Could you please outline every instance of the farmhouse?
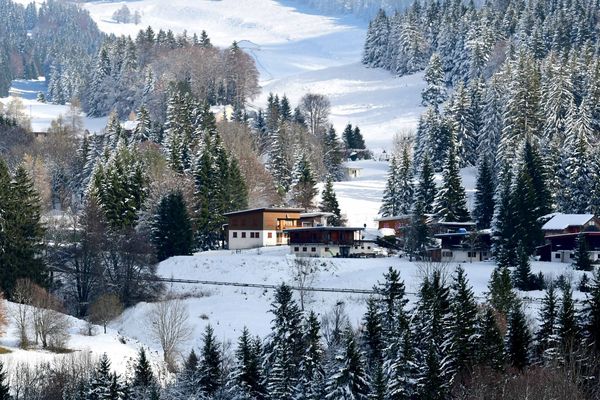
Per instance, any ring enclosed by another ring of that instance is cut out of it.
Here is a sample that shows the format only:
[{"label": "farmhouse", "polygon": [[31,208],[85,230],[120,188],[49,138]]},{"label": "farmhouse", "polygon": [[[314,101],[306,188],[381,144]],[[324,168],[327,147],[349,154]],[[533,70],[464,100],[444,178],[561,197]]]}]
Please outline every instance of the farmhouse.
[{"label": "farmhouse", "polygon": [[224,214],[228,219],[228,223],[226,227],[229,249],[247,249],[267,246],[288,245],[288,235],[283,231],[289,228],[295,228],[300,227],[300,220],[303,209],[297,208],[257,208],[255,209],[242,210]]},{"label": "farmhouse", "polygon": [[319,227],[290,229],[285,230],[285,233],[289,235],[289,242],[291,249],[291,253],[303,257],[340,257],[363,256],[372,256],[376,254],[377,247],[374,242],[370,241],[364,240],[362,234],[365,228],[341,227],[331,227],[323,226]]},{"label": "farmhouse", "polygon": [[580,235],[586,243],[590,260],[594,263],[600,263],[600,232],[596,231],[587,231],[580,233],[566,233],[546,236],[546,245],[538,248],[541,261],[548,261],[566,263],[573,263],[575,260],[575,255]]},{"label": "farmhouse", "polygon": [[483,261],[491,258],[491,233],[489,230],[475,231],[468,231],[461,229],[454,232],[436,234],[434,237],[441,240],[441,250],[431,254],[435,261],[448,262],[464,262]]}]

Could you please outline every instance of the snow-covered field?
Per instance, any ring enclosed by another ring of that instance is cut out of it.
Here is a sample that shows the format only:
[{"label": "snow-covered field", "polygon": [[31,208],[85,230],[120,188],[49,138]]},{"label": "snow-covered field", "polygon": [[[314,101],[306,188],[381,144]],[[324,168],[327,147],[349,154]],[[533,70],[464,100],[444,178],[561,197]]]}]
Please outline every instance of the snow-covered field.
[{"label": "snow-covered field", "polygon": [[[95,362],[104,352],[110,356],[113,369],[117,372],[124,374],[130,372],[130,364],[137,356],[137,352],[141,346],[147,348],[145,344],[122,335],[114,329],[108,329],[106,334],[103,333],[103,328],[99,326],[93,326],[94,336],[86,336],[87,328],[86,322],[72,317],[68,317],[70,325],[68,341],[66,347],[70,352],[59,354],[49,351],[40,349],[38,345],[26,350],[19,349],[18,331],[11,316],[6,335],[0,337],[0,348],[8,350],[9,354],[3,354],[1,360],[9,371],[15,371],[17,365],[23,363],[34,365],[40,363],[56,363],[63,359],[74,357],[78,359],[90,359]],[[149,357],[156,369],[162,364],[160,353],[150,350]],[[10,317],[15,304],[7,303],[8,313]]]},{"label": "snow-covered field", "polygon": [[[167,286],[168,293],[184,298],[195,330],[194,338],[187,346],[198,346],[201,342],[201,333],[206,325],[211,323],[218,338],[235,343],[245,325],[254,334],[262,336],[268,335],[272,316],[268,311],[273,298],[273,291],[269,289],[247,288],[178,283]],[[288,246],[246,251],[240,254],[229,251],[220,251],[201,253],[187,257],[174,257],[160,264],[159,273],[162,277],[209,281],[250,283],[276,285],[284,282],[293,285],[291,266],[295,257],[290,255]],[[406,284],[409,299],[415,300],[424,266],[396,257],[372,259],[313,259],[320,266],[312,286],[326,288],[371,289],[382,277],[389,267],[397,268]],[[315,292],[310,294],[306,307],[322,315],[330,310],[337,302],[343,302],[353,325],[359,324],[365,311],[366,294],[328,293]],[[126,311],[120,319],[110,325],[124,335],[138,340],[152,346],[156,346],[148,335],[148,331],[142,323],[151,306],[143,303]],[[476,295],[482,302],[487,290],[487,286],[494,264],[490,262],[463,263]],[[561,274],[578,283],[580,273],[575,271],[567,264],[533,262],[532,270],[535,274],[541,271],[548,277],[557,277]],[[531,318],[535,319],[539,301],[526,301]],[[543,292],[528,292],[522,295],[537,300],[543,296]],[[450,274],[457,265],[449,264],[446,269]],[[581,293],[575,291],[575,298],[583,298]]]}]

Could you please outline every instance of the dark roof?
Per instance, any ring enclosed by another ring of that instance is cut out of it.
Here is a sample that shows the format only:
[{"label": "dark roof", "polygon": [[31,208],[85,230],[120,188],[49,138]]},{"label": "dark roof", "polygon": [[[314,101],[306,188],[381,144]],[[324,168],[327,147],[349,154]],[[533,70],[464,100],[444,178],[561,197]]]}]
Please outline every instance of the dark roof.
[{"label": "dark roof", "polygon": [[242,210],[239,210],[223,214],[225,216],[255,212],[287,212],[300,213],[304,212],[304,208],[278,208],[274,207],[270,208],[268,207],[264,207],[266,208],[258,208]]},{"label": "dark roof", "polygon": [[546,239],[559,238],[576,237],[582,234],[585,236],[600,236],[600,231],[581,231],[583,232],[571,233],[558,234],[550,235],[546,235],[545,237]]},{"label": "dark roof", "polygon": [[296,232],[317,231],[361,231],[365,229],[364,227],[344,227],[324,226],[321,226],[317,227],[313,227],[295,228],[285,229],[284,232]]}]

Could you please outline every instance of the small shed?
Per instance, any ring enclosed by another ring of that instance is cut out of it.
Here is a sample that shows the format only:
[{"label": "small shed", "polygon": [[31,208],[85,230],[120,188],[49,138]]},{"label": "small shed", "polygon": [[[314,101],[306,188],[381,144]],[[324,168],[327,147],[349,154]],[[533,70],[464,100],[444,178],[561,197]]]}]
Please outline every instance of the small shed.
[{"label": "small shed", "polygon": [[347,179],[355,179],[361,177],[363,168],[359,167],[353,166],[346,165],[348,166],[345,166],[345,175]]}]

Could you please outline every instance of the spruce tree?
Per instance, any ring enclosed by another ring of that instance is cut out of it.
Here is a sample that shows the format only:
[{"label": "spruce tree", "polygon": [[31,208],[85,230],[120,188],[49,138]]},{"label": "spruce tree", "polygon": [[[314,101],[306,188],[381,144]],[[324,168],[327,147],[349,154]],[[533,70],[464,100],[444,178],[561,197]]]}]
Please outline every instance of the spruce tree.
[{"label": "spruce tree", "polygon": [[423,159],[418,184],[416,189],[415,198],[416,201],[421,202],[424,214],[430,214],[434,212],[434,205],[437,189],[435,182],[434,172],[428,152],[425,152]]},{"label": "spruce tree", "polygon": [[424,88],[421,95],[422,97],[422,104],[425,106],[432,106],[437,107],[445,101],[447,97],[447,93],[444,80],[444,73],[440,57],[438,53],[433,53],[431,57],[427,68],[425,72],[424,79],[427,85],[425,89]]},{"label": "spruce tree", "polygon": [[450,312],[448,318],[447,334],[443,347],[446,349],[445,354],[450,361],[452,372],[460,377],[465,377],[469,372],[475,363],[476,343],[472,340],[476,333],[477,313],[477,304],[475,300],[473,291],[468,282],[464,269],[459,265],[454,273],[450,296]]},{"label": "spruce tree", "polygon": [[385,189],[384,190],[382,202],[379,212],[381,216],[386,217],[399,215],[399,168],[396,157],[392,157],[390,162],[388,176]]},{"label": "spruce tree", "polygon": [[537,354],[544,361],[553,361],[557,359],[559,348],[559,336],[558,325],[559,305],[558,296],[554,284],[550,283],[546,289],[545,293],[539,313],[539,327],[536,334],[537,344]]},{"label": "spruce tree", "polygon": [[478,316],[476,351],[477,364],[486,366],[499,371],[503,369],[505,362],[505,353],[503,337],[498,325],[493,307],[486,307],[482,313]]},{"label": "spruce tree", "polygon": [[558,321],[558,333],[560,349],[563,354],[568,354],[573,352],[579,346],[580,332],[578,321],[578,317],[572,293],[570,286],[565,286],[562,290],[562,295],[557,319]]},{"label": "spruce tree", "polygon": [[303,340],[305,347],[304,353],[301,359],[299,370],[300,375],[298,389],[298,399],[309,400],[319,400],[324,397],[325,381],[325,374],[323,366],[324,350],[321,342],[320,325],[316,313],[311,311],[304,322],[303,329]]},{"label": "spruce tree", "polygon": [[435,214],[437,219],[442,222],[467,222],[470,218],[466,203],[466,199],[465,190],[462,184],[459,172],[456,148],[453,140],[449,150],[444,169],[442,186],[437,195],[435,205]]},{"label": "spruce tree", "polygon": [[245,326],[238,341],[238,346],[235,355],[236,363],[232,375],[233,381],[229,391],[232,395],[234,399],[256,399],[261,400],[265,398],[264,389],[262,383],[260,352],[261,354],[260,344],[259,340],[254,340]]},{"label": "spruce tree", "polygon": [[591,282],[590,290],[586,299],[582,310],[583,322],[583,330],[586,341],[597,353],[600,348],[600,278],[598,270],[596,270],[593,275]]},{"label": "spruce tree", "polygon": [[292,188],[292,197],[293,201],[297,206],[306,210],[307,211],[314,208],[314,198],[318,193],[316,186],[316,181],[313,170],[306,153],[302,153],[296,162],[294,169]]},{"label": "spruce tree", "polygon": [[353,332],[348,328],[345,333],[344,348],[342,348],[336,357],[336,367],[333,372],[327,383],[325,399],[330,400],[367,400],[369,392],[368,377],[365,371],[364,362],[355,342]]},{"label": "spruce tree", "polygon": [[488,161],[487,158],[483,158],[480,162],[476,186],[475,205],[473,212],[473,216],[479,229],[486,229],[491,227],[494,211],[495,201],[494,203],[495,187],[493,173]]},{"label": "spruce tree", "polygon": [[343,154],[340,141],[338,139],[337,134],[333,126],[330,126],[326,134],[324,134],[322,140],[324,153],[323,158],[323,163],[328,175],[335,181],[339,181],[343,179],[344,173],[342,168]]},{"label": "spruce tree", "polygon": [[513,272],[513,279],[515,288],[524,291],[534,290],[533,283],[533,276],[531,272],[531,267],[530,262],[529,255],[524,245],[521,243],[518,248],[517,255],[518,259],[516,268]]},{"label": "spruce tree", "polygon": [[519,370],[523,370],[530,362],[530,358],[531,334],[528,327],[525,315],[522,309],[522,306],[519,301],[512,309],[508,317],[508,325],[506,337],[506,344],[508,360],[511,365]]},{"label": "spruce tree", "polygon": [[505,266],[498,265],[493,271],[488,286],[489,291],[488,298],[490,304],[497,312],[501,313],[505,316],[508,316],[509,312],[514,306],[516,300],[516,296],[514,292],[510,273],[509,269]]},{"label": "spruce tree", "polygon": [[329,212],[334,214],[326,219],[329,226],[343,226],[345,221],[342,217],[341,212],[334,189],[333,188],[333,183],[331,177],[328,177],[324,189],[322,193],[321,199],[320,210],[324,212]]},{"label": "spruce tree", "polygon": [[10,400],[13,398],[10,394],[10,389],[8,385],[7,374],[4,368],[2,361],[0,361],[0,400]]},{"label": "spruce tree", "polygon": [[220,388],[223,383],[222,368],[222,358],[219,344],[216,341],[213,328],[208,324],[203,335],[203,344],[201,358],[198,369],[199,377],[199,386],[202,392],[208,396],[213,396]]},{"label": "spruce tree", "polygon": [[577,240],[577,247],[574,256],[574,261],[573,265],[577,270],[584,271],[592,271],[593,267],[592,262],[590,258],[586,238],[584,233],[579,233]]},{"label": "spruce tree", "polygon": [[157,250],[157,256],[159,262],[173,256],[182,255],[191,255],[193,247],[193,234],[192,225],[182,193],[178,191],[169,194],[162,198],[157,208],[152,226],[153,238],[153,242]]}]

